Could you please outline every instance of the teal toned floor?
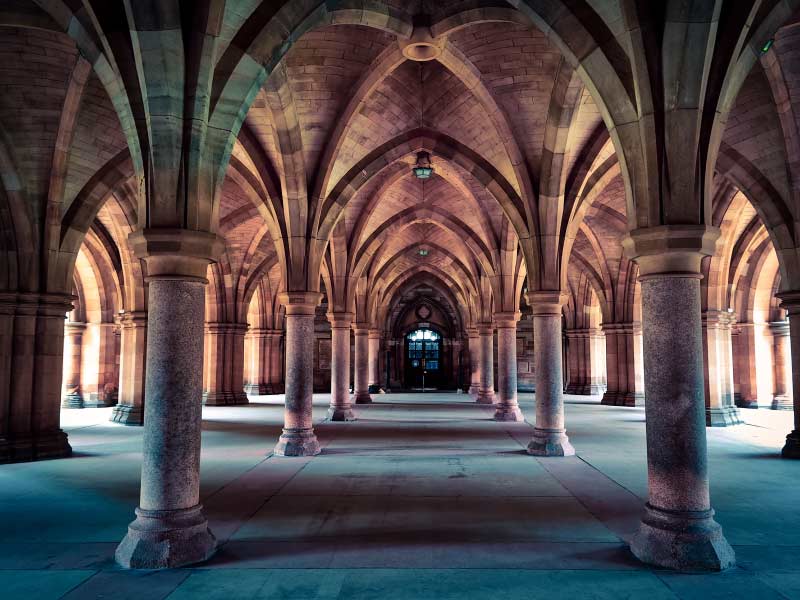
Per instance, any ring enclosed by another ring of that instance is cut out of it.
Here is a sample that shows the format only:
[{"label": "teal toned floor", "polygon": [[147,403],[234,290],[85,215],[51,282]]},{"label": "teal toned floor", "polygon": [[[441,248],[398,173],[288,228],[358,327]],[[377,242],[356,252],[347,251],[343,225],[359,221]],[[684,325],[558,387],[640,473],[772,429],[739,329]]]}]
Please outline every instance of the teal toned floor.
[{"label": "teal toned floor", "polygon": [[[457,394],[386,394],[359,410],[360,420],[354,423],[323,423],[328,396],[315,396],[315,416],[324,454],[312,459],[287,459],[268,456],[280,430],[282,397],[259,397],[248,407],[204,408],[202,497],[220,549],[211,562],[194,568],[160,572],[126,572],[115,567],[113,553],[137,505],[141,430],[108,423],[108,409],[64,410],[63,421],[76,455],[71,459],[0,466],[0,599],[109,598],[114,600],[163,598],[368,599],[511,599],[736,598],[800,598],[800,463],[778,459],[780,445],[791,424],[791,412],[744,411],[748,425],[708,431],[713,503],[728,538],[737,551],[739,567],[719,575],[685,575],[645,568],[630,555],[624,540],[635,530],[646,490],[644,410],[600,406],[597,398],[568,397],[567,423],[578,457],[539,460],[523,453],[531,433],[529,423],[494,423],[488,410]],[[523,412],[533,421],[533,394],[521,396]]]}]

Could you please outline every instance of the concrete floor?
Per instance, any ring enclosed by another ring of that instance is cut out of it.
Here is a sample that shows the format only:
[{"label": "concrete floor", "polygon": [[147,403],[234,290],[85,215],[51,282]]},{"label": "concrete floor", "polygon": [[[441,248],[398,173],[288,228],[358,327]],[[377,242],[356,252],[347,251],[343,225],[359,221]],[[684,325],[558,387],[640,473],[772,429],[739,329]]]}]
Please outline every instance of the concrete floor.
[{"label": "concrete floor", "polygon": [[[76,455],[70,459],[0,466],[0,599],[95,598],[132,599],[177,598],[408,599],[470,599],[699,598],[800,598],[800,463],[778,459],[781,443],[791,424],[790,412],[745,411],[749,425],[708,431],[713,505],[738,558],[738,568],[722,574],[686,575],[646,568],[631,557],[624,542],[636,528],[646,490],[644,410],[599,406],[597,398],[568,397],[567,423],[578,457],[539,460],[523,453],[531,433],[529,423],[493,423],[489,411],[456,394],[376,395],[377,403],[359,408],[360,420],[354,423],[319,423],[317,430],[324,453],[312,459],[287,459],[267,456],[280,431],[282,397],[259,397],[248,407],[204,408],[202,497],[221,549],[211,561],[196,568],[159,572],[126,572],[115,567],[112,554],[132,517],[138,496],[141,430],[108,423],[108,409],[64,410],[63,421]],[[324,419],[328,396],[315,396],[315,420]],[[523,412],[533,419],[533,395],[521,396]]]}]

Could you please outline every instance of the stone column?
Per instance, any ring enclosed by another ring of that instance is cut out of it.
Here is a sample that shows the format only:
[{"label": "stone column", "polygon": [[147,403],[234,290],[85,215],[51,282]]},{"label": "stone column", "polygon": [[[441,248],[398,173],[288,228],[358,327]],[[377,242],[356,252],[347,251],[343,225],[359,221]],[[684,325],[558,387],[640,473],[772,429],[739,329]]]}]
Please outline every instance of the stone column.
[{"label": "stone column", "polygon": [[626,323],[604,323],[601,328],[605,334],[606,356],[607,389],[601,401],[603,405],[627,406],[630,407],[644,405],[644,394],[637,375],[636,340],[639,328],[638,323],[628,322]]},{"label": "stone column", "polygon": [[736,404],[741,408],[755,409],[759,408],[759,397],[756,354],[756,341],[758,334],[755,323],[743,322],[736,325],[738,330],[737,341],[737,349],[734,364],[735,369],[734,375],[739,388],[739,392]]},{"label": "stone column", "polygon": [[793,409],[792,396],[792,373],[790,339],[790,326],[787,320],[769,323],[773,341],[774,388],[773,393],[772,408],[778,410],[789,410]]},{"label": "stone column", "polygon": [[738,409],[734,404],[731,325],[732,317],[729,313],[721,311],[707,311],[702,315],[703,337],[703,349],[706,407],[706,426],[724,427],[742,423]]},{"label": "stone column", "polygon": [[210,322],[205,324],[204,381],[203,401],[207,405],[241,405],[249,402],[244,389],[244,346],[247,323]]},{"label": "stone column", "polygon": [[481,339],[477,328],[473,327],[467,329],[469,354],[470,374],[470,386],[468,392],[476,400],[479,394],[481,378]]},{"label": "stone column", "polygon": [[11,461],[17,462],[70,456],[71,450],[66,435],[60,428],[64,340],[66,314],[72,310],[72,295],[37,293],[0,293],[0,462]]},{"label": "stone column", "polygon": [[355,339],[354,370],[354,400],[356,404],[367,404],[373,402],[369,391],[368,374],[368,361],[369,357],[368,344],[368,328],[366,324],[360,323],[355,323],[353,331]]},{"label": "stone column", "polygon": [[368,391],[371,393],[379,393],[381,388],[380,383],[379,363],[381,332],[379,329],[369,329],[368,338]]},{"label": "stone column", "polygon": [[349,392],[350,378],[350,331],[353,317],[353,313],[328,313],[328,318],[331,325],[331,402],[327,417],[332,421],[352,421],[357,419],[353,411]]},{"label": "stone column", "polygon": [[493,404],[495,400],[494,381],[494,355],[493,327],[491,323],[479,323],[477,328],[480,339],[480,350],[479,354],[480,364],[480,386],[477,398],[477,402],[481,404]]},{"label": "stone column", "polygon": [[269,377],[268,394],[279,394],[284,393],[285,388],[283,367],[285,363],[282,345],[283,331],[279,330],[268,330],[267,334],[268,338],[267,342],[269,347]]},{"label": "stone column", "polygon": [[533,438],[528,447],[528,453],[537,456],[565,456],[574,455],[575,451],[566,435],[563,396],[561,314],[563,305],[567,300],[567,295],[556,291],[528,292],[526,298],[531,307],[534,320],[534,352],[536,383],[536,419]]},{"label": "stone column", "polygon": [[785,292],[777,295],[781,300],[781,306],[787,310],[790,330],[791,373],[792,395],[794,414],[794,429],[787,435],[786,442],[782,450],[782,458],[800,459],[800,292]]},{"label": "stone column", "polygon": [[497,329],[498,351],[498,395],[495,409],[494,421],[523,421],[524,418],[518,405],[517,390],[517,323],[520,317],[520,312],[495,313],[494,322]]},{"label": "stone column", "polygon": [[63,374],[62,408],[84,408],[81,380],[82,372],[82,341],[86,324],[82,322],[67,322],[65,326],[65,344]]},{"label": "stone column", "polygon": [[589,329],[574,329],[565,331],[568,347],[567,351],[568,363],[568,382],[564,393],[575,395],[589,395],[591,391],[589,378],[591,370],[591,352],[589,346]]},{"label": "stone column", "polygon": [[649,496],[640,528],[631,540],[631,551],[643,562],[678,570],[722,570],[735,563],[734,553],[714,519],[710,502],[706,446],[703,358],[700,287],[702,257],[713,254],[719,229],[701,226],[665,226],[636,231],[623,242],[628,255],[638,263],[642,294],[644,369],[646,395],[646,426]]},{"label": "stone column", "polygon": [[606,372],[605,341],[605,337],[600,328],[590,328],[588,331],[588,344],[587,348],[590,360],[589,385],[589,395],[599,395],[605,392],[607,386],[605,376]]},{"label": "stone column", "polygon": [[121,338],[119,392],[118,403],[112,410],[111,421],[127,425],[143,425],[144,403],[147,317],[145,312],[127,311],[120,316]]},{"label": "stone column", "polygon": [[250,328],[245,337],[245,379],[244,390],[247,395],[263,395],[269,393],[268,381],[269,371],[269,351],[267,329],[261,328]]},{"label": "stone column", "polygon": [[135,232],[128,239],[137,257],[145,260],[148,284],[148,315],[145,408],[141,488],[137,518],[129,525],[128,532],[116,551],[116,561],[124,567],[148,569],[177,567],[205,560],[213,554],[217,543],[203,515],[199,489],[201,432],[203,339],[206,274],[208,265],[221,250],[222,244],[218,237],[209,233],[183,230],[152,229]]},{"label": "stone column", "polygon": [[312,456],[320,453],[319,444],[313,429],[313,388],[314,324],[315,310],[323,295],[317,292],[289,292],[281,294],[279,300],[285,307],[286,346],[285,359],[285,426],[275,449],[275,454],[279,456]]}]

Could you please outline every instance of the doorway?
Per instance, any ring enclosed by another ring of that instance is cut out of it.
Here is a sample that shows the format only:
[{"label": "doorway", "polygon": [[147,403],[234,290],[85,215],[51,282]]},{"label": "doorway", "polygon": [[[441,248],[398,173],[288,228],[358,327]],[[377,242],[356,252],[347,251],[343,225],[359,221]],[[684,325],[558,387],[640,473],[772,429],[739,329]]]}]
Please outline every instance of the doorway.
[{"label": "doorway", "polygon": [[442,355],[441,349],[442,339],[439,333],[431,329],[421,328],[408,333],[405,337],[405,359],[404,388],[416,390],[437,389],[441,386],[442,363],[441,359]]}]

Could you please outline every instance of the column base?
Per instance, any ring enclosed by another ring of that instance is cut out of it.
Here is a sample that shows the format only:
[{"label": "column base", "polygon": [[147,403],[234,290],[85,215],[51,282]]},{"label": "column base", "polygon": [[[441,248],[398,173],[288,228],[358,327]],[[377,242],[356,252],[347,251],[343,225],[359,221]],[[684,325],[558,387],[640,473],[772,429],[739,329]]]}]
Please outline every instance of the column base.
[{"label": "column base", "polygon": [[356,421],[357,417],[351,407],[336,407],[330,406],[327,415],[328,420],[336,422]]},{"label": "column base", "polygon": [[640,393],[612,391],[606,391],[603,396],[600,403],[601,405],[614,406],[635,407],[644,405],[644,395]]},{"label": "column base", "polygon": [[532,439],[527,448],[527,453],[534,456],[543,456],[547,457],[564,456],[571,456],[575,454],[574,448],[569,441],[564,429],[540,429],[535,427]]},{"label": "column base", "polygon": [[353,400],[355,404],[369,404],[373,402],[371,395],[367,392],[359,392],[354,395]]},{"label": "column base", "polygon": [[203,404],[209,406],[218,406],[241,405],[249,404],[249,399],[244,391],[240,392],[203,392]]},{"label": "column base", "polygon": [[316,436],[313,429],[290,430],[284,429],[274,450],[275,456],[290,457],[295,457],[314,456],[319,454],[321,450]]},{"label": "column base", "polygon": [[102,408],[116,405],[117,401],[117,392],[115,391],[103,395],[94,392],[87,394],[83,399],[83,408]]},{"label": "column base", "polygon": [[72,454],[72,449],[69,443],[67,434],[59,429],[54,432],[40,434],[34,437],[0,438],[0,462],[26,462],[67,457]]},{"label": "column base", "polygon": [[524,417],[518,405],[497,405],[493,419],[493,420],[503,422],[520,422],[524,421]]},{"label": "column base", "polygon": [[759,404],[757,399],[743,399],[739,393],[734,395],[734,403],[738,408],[753,409],[759,409]]},{"label": "column base", "polygon": [[638,532],[633,536],[630,546],[632,553],[641,561],[645,563],[681,571],[722,571],[735,565],[735,553],[725,538],[719,525],[713,518],[714,510],[700,511],[672,512],[655,508],[648,503]]},{"label": "column base", "polygon": [[476,401],[478,404],[493,405],[495,402],[495,395],[493,391],[485,392],[487,391],[479,391],[476,397]]},{"label": "column base", "polygon": [[781,457],[789,459],[800,459],[800,430],[793,430],[786,438],[786,442],[782,450]]},{"label": "column base", "polygon": [[570,395],[587,395],[588,391],[587,387],[581,384],[568,384],[564,389],[564,393]]},{"label": "column base", "polygon": [[706,408],[706,425],[709,427],[724,427],[736,425],[743,423],[739,413],[739,409],[734,406],[726,406],[722,407]]},{"label": "column base", "polygon": [[468,394],[473,397],[477,397],[479,393],[479,386],[474,384],[469,386],[468,390]]},{"label": "column base", "polygon": [[81,394],[76,392],[67,394],[62,397],[61,407],[68,409],[77,409],[84,408],[84,402],[83,398]]},{"label": "column base", "polygon": [[783,395],[775,395],[772,400],[771,407],[774,410],[793,410],[793,400],[791,397],[781,394]]},{"label": "column base", "polygon": [[591,384],[589,387],[589,392],[588,390],[589,395],[600,395],[604,393],[606,388],[601,384]]},{"label": "column base", "polygon": [[256,384],[244,384],[244,392],[249,395],[266,395],[271,393],[271,389],[269,385],[265,383],[260,383]]},{"label": "column base", "polygon": [[175,568],[205,561],[213,555],[216,549],[216,539],[208,527],[208,523],[202,512],[202,506],[198,505],[189,509],[157,511],[153,510],[136,509],[137,518],[129,525],[128,532],[116,550],[115,557],[118,564],[125,568],[140,569],[154,569]]},{"label": "column base", "polygon": [[113,408],[110,421],[126,425],[135,426],[139,426],[143,425],[143,407],[125,404],[118,404]]}]

